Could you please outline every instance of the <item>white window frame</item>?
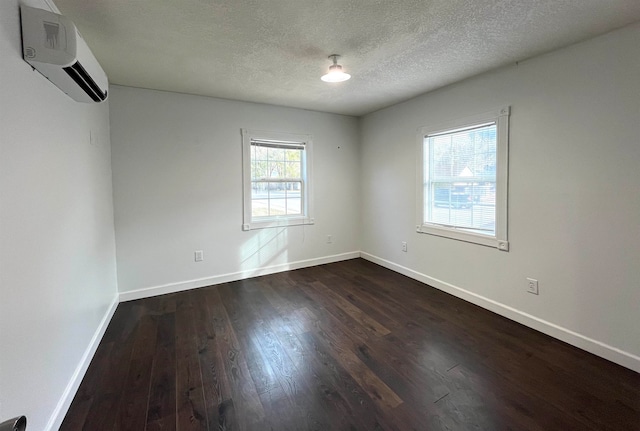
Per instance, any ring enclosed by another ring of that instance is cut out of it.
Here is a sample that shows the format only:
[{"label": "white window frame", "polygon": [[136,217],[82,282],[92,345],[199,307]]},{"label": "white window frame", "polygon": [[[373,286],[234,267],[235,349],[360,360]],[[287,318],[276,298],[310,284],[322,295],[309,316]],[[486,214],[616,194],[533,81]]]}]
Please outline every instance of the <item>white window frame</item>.
[{"label": "white window frame", "polygon": [[[426,126],[418,129],[417,192],[417,219],[416,232],[439,236],[497,248],[503,251],[509,251],[509,246],[507,233],[508,191],[508,152],[510,107],[506,106],[496,110],[432,126]],[[496,126],[496,205],[495,236],[485,235],[439,224],[426,222],[425,205],[426,198],[424,189],[429,177],[428,149],[425,149],[425,138],[428,136],[494,122]]]},{"label": "white window frame", "polygon": [[[242,229],[246,231],[265,228],[312,224],[314,224],[313,213],[312,163],[312,136],[305,134],[297,134],[278,132],[242,129],[243,155],[243,220]],[[285,215],[258,217],[252,217],[252,191],[251,168],[251,141],[269,141],[287,143],[303,144],[304,148],[302,160],[302,166],[301,215]]]}]

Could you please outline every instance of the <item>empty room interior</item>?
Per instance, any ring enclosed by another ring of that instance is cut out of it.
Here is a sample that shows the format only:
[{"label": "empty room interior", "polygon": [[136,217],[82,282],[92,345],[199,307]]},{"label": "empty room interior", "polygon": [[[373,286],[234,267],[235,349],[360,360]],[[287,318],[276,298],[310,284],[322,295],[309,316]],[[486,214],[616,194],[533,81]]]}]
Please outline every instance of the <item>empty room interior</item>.
[{"label": "empty room interior", "polygon": [[48,430],[640,430],[640,3],[636,0],[538,0],[534,1],[220,0],[155,1],[3,0],[0,9],[0,431],[25,430]]}]

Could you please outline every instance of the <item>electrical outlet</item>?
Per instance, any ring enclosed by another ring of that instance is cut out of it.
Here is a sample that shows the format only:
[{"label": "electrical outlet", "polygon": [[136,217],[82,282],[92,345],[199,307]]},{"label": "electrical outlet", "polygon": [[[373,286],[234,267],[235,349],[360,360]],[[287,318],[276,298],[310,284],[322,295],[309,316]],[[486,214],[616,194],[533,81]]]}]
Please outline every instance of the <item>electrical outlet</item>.
[{"label": "electrical outlet", "polygon": [[200,262],[204,260],[203,252],[202,250],[198,250],[194,252],[194,256],[195,262]]},{"label": "electrical outlet", "polygon": [[327,241],[326,239],[327,244],[329,244],[333,243],[333,240],[332,235],[327,235]]},{"label": "electrical outlet", "polygon": [[402,250],[403,252],[407,252],[407,243],[408,242],[404,241],[402,243]]},{"label": "electrical outlet", "polygon": [[536,295],[540,294],[539,293],[538,284],[538,280],[530,278],[527,278],[527,292]]}]

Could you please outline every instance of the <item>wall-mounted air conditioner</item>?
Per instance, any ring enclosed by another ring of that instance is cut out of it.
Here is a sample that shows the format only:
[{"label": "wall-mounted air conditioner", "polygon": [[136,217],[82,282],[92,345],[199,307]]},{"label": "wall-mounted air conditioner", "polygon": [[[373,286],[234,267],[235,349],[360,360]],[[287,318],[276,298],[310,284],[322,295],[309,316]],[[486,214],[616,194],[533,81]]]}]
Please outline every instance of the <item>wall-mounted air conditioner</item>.
[{"label": "wall-mounted air conditioner", "polygon": [[106,75],[72,22],[66,17],[46,10],[21,6],[23,53],[24,59],[74,100],[82,102],[101,102],[107,99],[108,81]]}]

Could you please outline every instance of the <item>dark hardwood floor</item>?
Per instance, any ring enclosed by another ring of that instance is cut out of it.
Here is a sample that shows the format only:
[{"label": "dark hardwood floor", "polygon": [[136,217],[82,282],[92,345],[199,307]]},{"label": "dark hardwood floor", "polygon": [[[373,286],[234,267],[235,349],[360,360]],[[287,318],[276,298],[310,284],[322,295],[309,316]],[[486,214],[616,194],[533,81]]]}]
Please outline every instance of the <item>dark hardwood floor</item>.
[{"label": "dark hardwood floor", "polygon": [[272,275],[120,304],[103,338],[63,424],[62,430],[485,430],[640,430],[640,375],[365,260],[354,260]]}]

